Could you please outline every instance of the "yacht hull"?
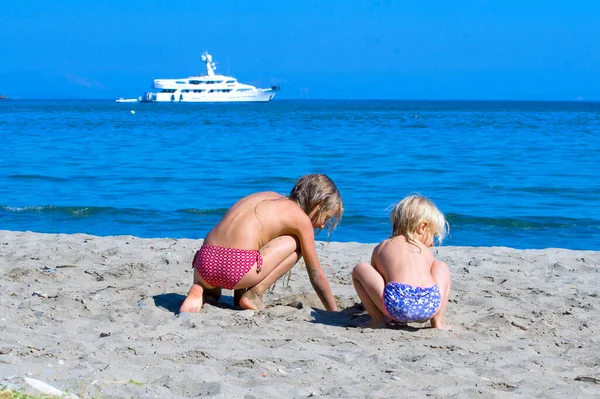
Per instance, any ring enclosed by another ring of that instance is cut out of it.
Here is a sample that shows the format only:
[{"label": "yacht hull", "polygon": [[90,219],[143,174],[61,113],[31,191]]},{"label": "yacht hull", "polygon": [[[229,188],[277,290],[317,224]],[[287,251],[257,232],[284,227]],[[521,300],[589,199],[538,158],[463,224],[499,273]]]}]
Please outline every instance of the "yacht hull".
[{"label": "yacht hull", "polygon": [[221,102],[268,102],[273,99],[278,90],[274,89],[259,89],[255,92],[233,93],[186,93],[179,91],[172,93],[148,92],[142,97],[142,102],[179,102],[208,103],[212,102],[216,103]]}]

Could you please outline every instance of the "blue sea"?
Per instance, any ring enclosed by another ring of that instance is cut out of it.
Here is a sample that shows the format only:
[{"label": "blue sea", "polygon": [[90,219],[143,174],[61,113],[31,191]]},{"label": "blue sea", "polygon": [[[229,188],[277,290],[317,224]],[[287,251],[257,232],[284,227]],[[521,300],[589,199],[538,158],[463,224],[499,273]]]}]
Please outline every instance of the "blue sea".
[{"label": "blue sea", "polygon": [[408,194],[420,193],[432,199],[448,219],[451,234],[443,245],[468,246],[505,246],[517,248],[563,248],[600,250],[600,103],[580,102],[370,101],[275,100],[267,104],[168,104],[145,103],[125,104],[107,100],[67,101],[0,100],[0,229],[54,233],[86,233],[96,235],[132,235],[143,237],[202,238],[236,200],[254,191],[271,190],[287,195],[299,176],[309,173],[326,173],[336,182],[346,206],[342,222],[329,238],[323,231],[318,240],[376,243],[390,236],[389,207]]}]

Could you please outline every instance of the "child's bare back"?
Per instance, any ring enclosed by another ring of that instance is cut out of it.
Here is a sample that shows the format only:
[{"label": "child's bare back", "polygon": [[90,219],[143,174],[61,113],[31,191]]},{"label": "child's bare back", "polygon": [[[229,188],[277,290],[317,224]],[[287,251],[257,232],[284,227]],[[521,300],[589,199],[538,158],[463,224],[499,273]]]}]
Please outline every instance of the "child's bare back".
[{"label": "child's bare back", "polygon": [[[205,239],[204,244],[235,248],[258,250],[275,237],[283,235],[286,228],[286,221],[298,217],[307,217],[304,213],[297,216],[295,214],[301,211],[296,204],[283,195],[273,192],[260,192],[248,196],[240,200],[230,208],[221,220],[209,233]],[[285,214],[289,218],[281,218]]]},{"label": "child's bare back", "polygon": [[375,268],[383,277],[386,282],[398,282],[415,286],[424,287],[433,286],[435,282],[431,274],[431,269],[435,259],[429,249],[419,242],[413,243],[409,243],[404,236],[400,235],[389,239],[385,240],[374,249],[372,259],[372,263]]}]

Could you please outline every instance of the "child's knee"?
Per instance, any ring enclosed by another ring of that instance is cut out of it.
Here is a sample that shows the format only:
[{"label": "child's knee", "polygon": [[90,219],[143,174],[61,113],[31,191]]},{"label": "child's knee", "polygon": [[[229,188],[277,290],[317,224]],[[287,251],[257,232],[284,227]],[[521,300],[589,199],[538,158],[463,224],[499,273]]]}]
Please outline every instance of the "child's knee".
[{"label": "child's knee", "polygon": [[372,266],[367,262],[361,262],[354,267],[352,273],[352,277],[355,279],[360,278],[368,269],[366,268],[371,268],[372,270]]},{"label": "child's knee", "polygon": [[435,261],[432,267],[432,276],[434,280],[444,295],[448,295],[450,290],[451,284],[451,280],[450,269],[448,265],[444,262],[439,261]]}]

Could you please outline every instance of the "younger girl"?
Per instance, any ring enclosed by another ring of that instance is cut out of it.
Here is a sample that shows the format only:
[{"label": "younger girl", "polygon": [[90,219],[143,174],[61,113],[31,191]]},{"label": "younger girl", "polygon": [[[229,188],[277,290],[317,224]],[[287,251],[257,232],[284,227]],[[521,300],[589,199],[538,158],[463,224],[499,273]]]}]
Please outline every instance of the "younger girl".
[{"label": "younger girl", "polygon": [[391,318],[402,323],[430,321],[433,328],[450,329],[444,322],[444,315],[449,297],[451,284],[449,267],[446,263],[436,260],[429,249],[434,243],[435,237],[440,244],[448,232],[448,226],[443,215],[431,201],[421,196],[414,195],[405,198],[396,205],[391,214],[393,229],[392,237],[379,244],[373,251],[371,263],[361,263],[355,266],[352,275],[355,288],[371,318],[370,327],[375,328],[384,327],[387,319]]},{"label": "younger girl", "polygon": [[330,286],[318,260],[314,243],[314,229],[327,226],[330,233],[340,221],[343,211],[343,203],[337,187],[328,176],[321,174],[310,174],[299,179],[288,197],[272,192],[259,192],[241,199],[231,207],[221,220],[208,234],[193,260],[194,282],[179,312],[199,312],[203,303],[203,294],[218,298],[222,288],[234,289],[234,303],[246,309],[259,309],[262,305],[262,298],[267,289],[289,270],[303,257],[311,283],[325,308],[332,311],[337,310]]}]

